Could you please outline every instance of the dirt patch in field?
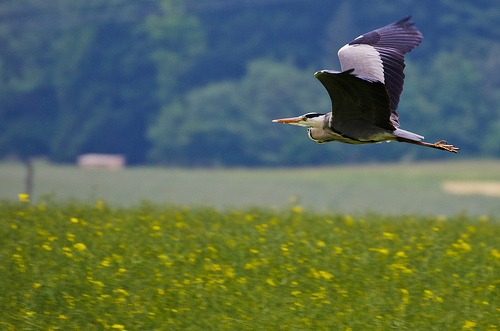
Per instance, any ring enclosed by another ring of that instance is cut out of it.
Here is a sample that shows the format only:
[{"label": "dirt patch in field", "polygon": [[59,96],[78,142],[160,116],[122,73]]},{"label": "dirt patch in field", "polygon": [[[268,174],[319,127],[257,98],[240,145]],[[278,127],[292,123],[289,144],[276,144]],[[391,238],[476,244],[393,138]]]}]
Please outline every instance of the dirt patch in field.
[{"label": "dirt patch in field", "polygon": [[442,185],[443,190],[449,193],[460,195],[482,195],[500,197],[500,182],[496,181],[489,181],[485,182],[481,181],[445,181]]}]

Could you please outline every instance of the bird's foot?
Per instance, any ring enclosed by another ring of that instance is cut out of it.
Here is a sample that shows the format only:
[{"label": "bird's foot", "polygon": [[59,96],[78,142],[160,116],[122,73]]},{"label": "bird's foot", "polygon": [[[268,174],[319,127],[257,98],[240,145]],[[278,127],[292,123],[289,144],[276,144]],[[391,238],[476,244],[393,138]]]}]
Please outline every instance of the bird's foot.
[{"label": "bird's foot", "polygon": [[459,148],[455,147],[452,145],[448,145],[446,141],[442,140],[433,144],[432,146],[438,149],[440,149],[455,153],[458,153]]}]

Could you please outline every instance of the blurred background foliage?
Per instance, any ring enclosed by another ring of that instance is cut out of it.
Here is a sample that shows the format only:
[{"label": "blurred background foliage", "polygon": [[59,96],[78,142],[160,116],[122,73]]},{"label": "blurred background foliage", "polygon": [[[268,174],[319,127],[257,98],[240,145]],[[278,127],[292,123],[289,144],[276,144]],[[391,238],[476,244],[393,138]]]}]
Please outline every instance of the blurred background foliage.
[{"label": "blurred background foliage", "polygon": [[273,118],[293,116],[313,111],[328,112],[330,106],[327,93],[312,74],[319,69],[339,69],[336,50],[357,36],[411,14],[424,35],[424,42],[407,57],[406,82],[399,109],[403,128],[425,135],[427,141],[446,140],[462,148],[462,158],[500,157],[500,1],[409,0],[368,2],[359,0],[133,0],[6,0],[0,3],[0,158],[44,156],[55,162],[74,162],[77,155],[90,152],[125,154],[130,164],[159,164],[173,166],[269,166],[352,163],[370,161],[393,161],[449,158],[448,153],[398,143],[356,146],[335,143],[319,145],[309,140],[304,129],[270,123]]}]

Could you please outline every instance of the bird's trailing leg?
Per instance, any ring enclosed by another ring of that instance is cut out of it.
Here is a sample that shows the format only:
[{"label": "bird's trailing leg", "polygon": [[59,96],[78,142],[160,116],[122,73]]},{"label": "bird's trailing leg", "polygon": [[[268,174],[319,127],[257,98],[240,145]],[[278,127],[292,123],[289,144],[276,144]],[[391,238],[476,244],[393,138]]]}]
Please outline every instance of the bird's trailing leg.
[{"label": "bird's trailing leg", "polygon": [[442,140],[433,144],[420,141],[415,141],[410,139],[399,137],[398,136],[397,141],[402,142],[404,142],[419,145],[429,147],[437,149],[444,150],[454,153],[458,153],[459,148],[456,147],[452,145],[448,145],[446,141]]},{"label": "bird's trailing leg", "polygon": [[458,153],[459,148],[452,145],[448,145],[446,141],[443,140],[433,144],[429,144],[432,145],[429,147],[431,147],[444,150],[455,153]]}]

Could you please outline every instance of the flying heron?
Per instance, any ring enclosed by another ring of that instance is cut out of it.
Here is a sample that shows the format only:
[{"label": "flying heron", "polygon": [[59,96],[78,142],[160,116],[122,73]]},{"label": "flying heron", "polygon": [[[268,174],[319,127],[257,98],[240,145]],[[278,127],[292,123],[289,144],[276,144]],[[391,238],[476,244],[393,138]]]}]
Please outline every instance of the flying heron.
[{"label": "flying heron", "polygon": [[323,143],[334,141],[352,144],[363,144],[376,143],[384,141],[395,141],[409,143],[458,153],[458,148],[448,144],[443,140],[433,144],[422,141],[424,137],[414,133],[400,129],[399,117],[396,111],[404,83],[404,55],[420,44],[423,38],[409,16],[401,20],[360,36],[341,48],[338,53],[342,71],[322,70],[315,73],[315,77],[322,83],[328,92],[332,105],[332,111],[326,114],[312,112],[297,117],[272,120],[278,123],[285,123],[307,127],[309,138],[318,143]]}]

